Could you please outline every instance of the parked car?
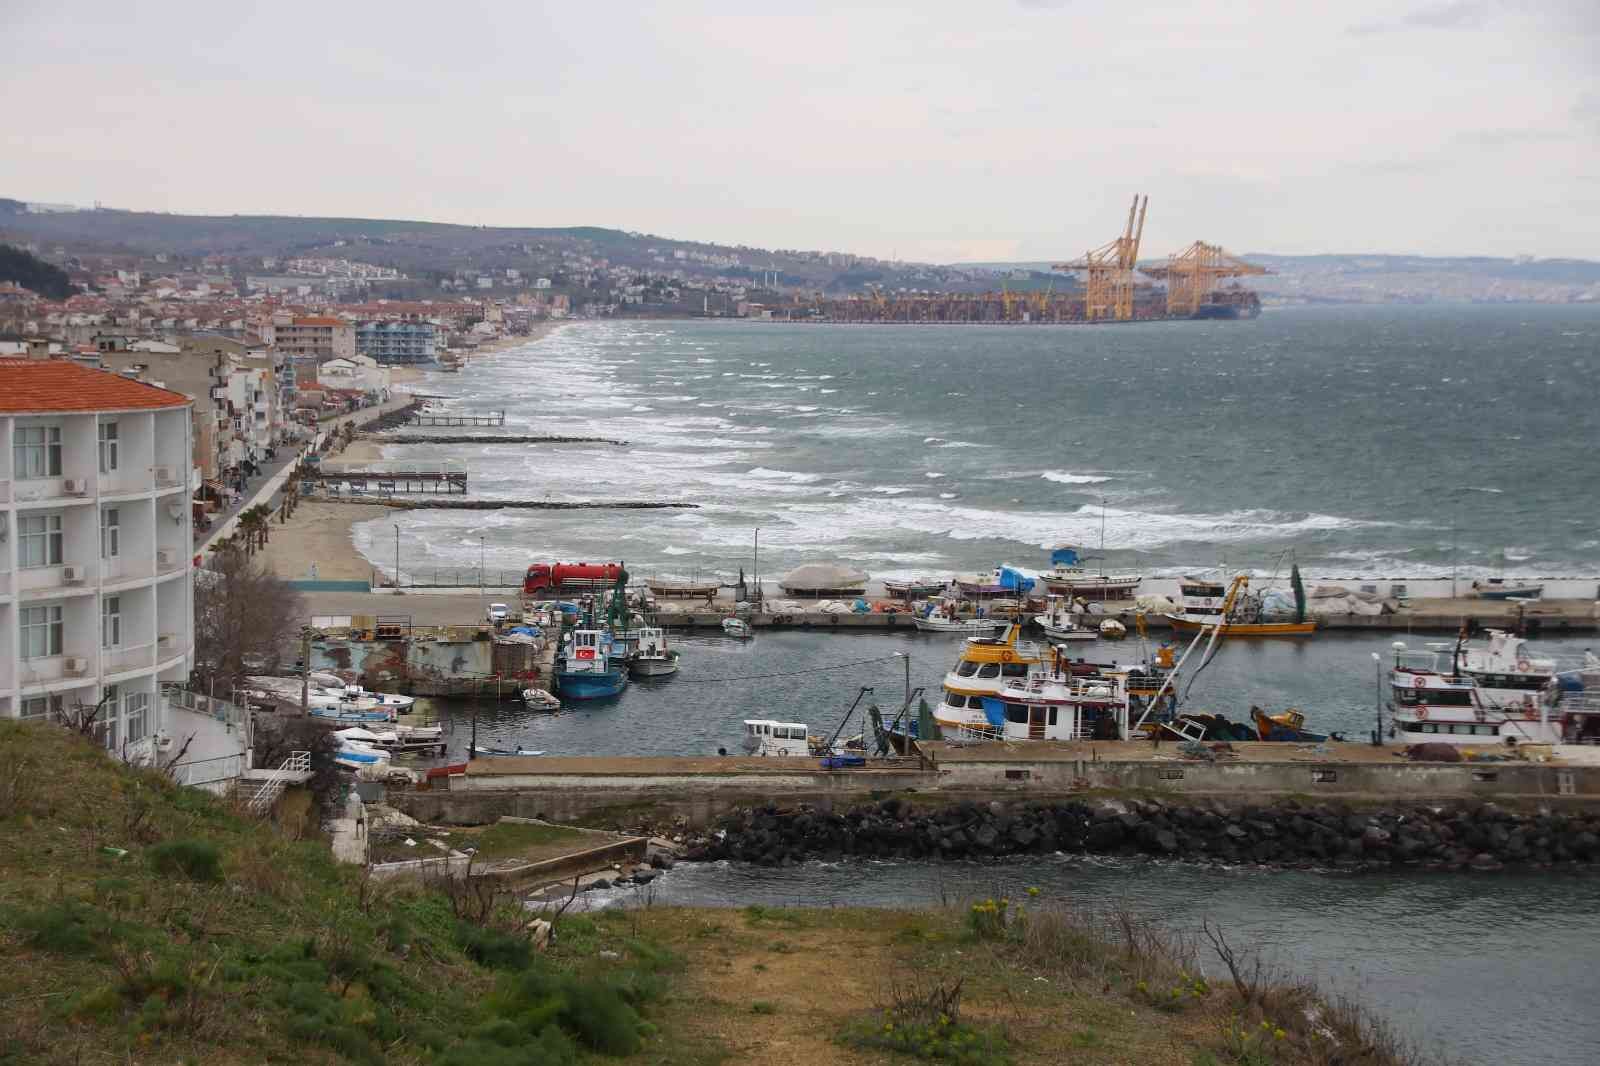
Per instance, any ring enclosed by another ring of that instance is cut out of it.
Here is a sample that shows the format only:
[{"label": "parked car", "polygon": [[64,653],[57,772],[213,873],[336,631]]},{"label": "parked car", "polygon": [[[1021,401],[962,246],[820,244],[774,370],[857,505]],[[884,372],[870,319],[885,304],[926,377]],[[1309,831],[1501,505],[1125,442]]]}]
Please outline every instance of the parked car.
[{"label": "parked car", "polygon": [[498,625],[506,621],[509,615],[509,609],[507,604],[503,603],[491,603],[487,610],[487,620],[492,624]]}]

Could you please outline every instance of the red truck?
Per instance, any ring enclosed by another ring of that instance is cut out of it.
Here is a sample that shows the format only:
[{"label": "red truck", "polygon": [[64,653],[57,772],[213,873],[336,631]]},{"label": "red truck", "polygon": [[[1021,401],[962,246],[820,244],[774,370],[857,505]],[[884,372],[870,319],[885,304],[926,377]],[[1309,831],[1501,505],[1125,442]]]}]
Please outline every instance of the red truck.
[{"label": "red truck", "polygon": [[523,595],[531,597],[545,597],[578,592],[589,592],[612,588],[624,571],[623,563],[617,562],[600,564],[580,563],[533,564],[528,569],[524,580]]}]

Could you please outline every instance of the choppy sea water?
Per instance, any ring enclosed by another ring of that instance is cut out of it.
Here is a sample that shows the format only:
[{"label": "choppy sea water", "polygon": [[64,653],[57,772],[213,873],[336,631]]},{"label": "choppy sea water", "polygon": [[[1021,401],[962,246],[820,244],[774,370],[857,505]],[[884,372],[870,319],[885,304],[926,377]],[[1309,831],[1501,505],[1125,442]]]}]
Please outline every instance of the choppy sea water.
[{"label": "choppy sea water", "polygon": [[[1600,521],[1593,500],[1600,476],[1600,308],[1274,309],[1255,322],[1161,323],[1091,328],[816,327],[724,322],[582,322],[424,385],[465,410],[507,409],[509,433],[620,436],[632,446],[391,445],[390,457],[466,458],[475,497],[681,500],[701,505],[686,512],[408,512],[400,520],[406,570],[477,564],[481,545],[488,567],[514,569],[533,559],[624,558],[639,575],[731,574],[751,564],[753,531],[760,527],[761,573],[772,576],[808,560],[843,559],[878,577],[985,570],[999,562],[1042,567],[1048,546],[1067,541],[1098,549],[1104,515],[1106,565],[1168,575],[1219,563],[1264,573],[1286,570],[1286,551],[1312,576],[1448,576],[1453,562],[1468,574],[1582,575],[1600,571]],[[357,528],[356,545],[379,566],[393,558],[389,519]]]}]

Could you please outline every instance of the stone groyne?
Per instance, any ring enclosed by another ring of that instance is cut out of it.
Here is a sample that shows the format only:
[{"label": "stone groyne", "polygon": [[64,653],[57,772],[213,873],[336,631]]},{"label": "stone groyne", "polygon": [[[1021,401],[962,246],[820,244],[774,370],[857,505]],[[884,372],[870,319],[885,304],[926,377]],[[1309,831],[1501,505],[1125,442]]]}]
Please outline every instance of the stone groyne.
[{"label": "stone groyne", "polygon": [[685,858],[702,861],[726,859],[771,866],[816,859],[967,859],[1062,853],[1158,857],[1192,862],[1353,869],[1408,867],[1447,870],[1491,870],[1507,867],[1581,866],[1590,869],[1600,858],[1600,812],[1584,810],[1517,812],[1488,803],[1446,807],[1395,805],[1369,809],[1285,800],[1267,805],[1175,804],[1156,800],[963,803],[923,810],[893,798],[835,814],[808,808],[751,807],[723,818],[710,833],[693,840]]}]

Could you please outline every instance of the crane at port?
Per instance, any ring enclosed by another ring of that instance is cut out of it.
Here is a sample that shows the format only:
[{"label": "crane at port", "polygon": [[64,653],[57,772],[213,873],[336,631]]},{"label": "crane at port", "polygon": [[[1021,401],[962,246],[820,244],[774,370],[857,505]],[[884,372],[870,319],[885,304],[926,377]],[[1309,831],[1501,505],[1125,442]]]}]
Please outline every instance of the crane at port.
[{"label": "crane at port", "polygon": [[1100,247],[1089,251],[1079,260],[1053,266],[1055,270],[1085,273],[1085,318],[1089,321],[1128,321],[1133,315],[1133,276],[1136,266],[1149,197],[1135,194],[1123,233]]},{"label": "crane at port", "polygon": [[1219,246],[1196,240],[1190,246],[1171,256],[1165,265],[1146,268],[1143,272],[1167,283],[1167,311],[1169,315],[1194,317],[1200,313],[1202,305],[1217,291],[1219,282],[1223,279],[1270,273],[1267,269],[1232,256]]}]

